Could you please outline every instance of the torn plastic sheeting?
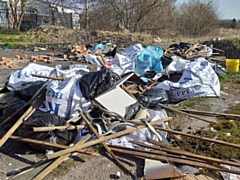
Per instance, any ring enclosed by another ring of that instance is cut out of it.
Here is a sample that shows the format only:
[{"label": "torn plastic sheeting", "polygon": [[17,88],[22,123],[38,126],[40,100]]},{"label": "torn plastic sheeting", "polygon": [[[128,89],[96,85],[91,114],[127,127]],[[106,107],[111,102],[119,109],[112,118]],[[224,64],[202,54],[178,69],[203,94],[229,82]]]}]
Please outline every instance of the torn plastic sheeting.
[{"label": "torn plastic sheeting", "polygon": [[[122,51],[118,53],[120,54],[127,57],[128,58],[134,62],[136,62],[137,58],[140,54],[142,52],[143,48],[141,44],[135,44],[135,45],[128,47]],[[134,66],[135,68],[135,63]]]},{"label": "torn plastic sheeting", "polygon": [[113,58],[111,62],[113,63],[111,64],[114,64],[118,66],[123,70],[133,70],[135,69],[134,64],[135,64],[135,60],[130,59],[127,57],[123,55],[117,53],[114,58]]},{"label": "torn plastic sheeting", "polygon": [[90,72],[86,74],[79,80],[81,91],[84,97],[88,100],[93,100],[93,99],[109,89],[113,86],[113,79],[111,70],[107,69],[108,68],[103,68],[103,69],[97,72]]},{"label": "torn plastic sheeting", "polygon": [[98,50],[98,49],[101,50],[105,50],[107,47],[113,45],[111,43],[101,44],[102,43],[98,44],[94,47],[90,49],[91,51]]},{"label": "torn plastic sheeting", "polygon": [[[112,145],[116,145],[125,147],[141,149],[145,149],[150,150],[147,148],[145,148],[129,142],[130,141],[135,141],[147,144],[149,144],[146,139],[149,138],[158,141],[158,137],[153,133],[151,131],[149,128],[145,128],[143,129],[137,130],[127,135],[107,141],[108,144]],[[147,109],[148,115],[148,117],[152,117],[152,120],[151,118],[150,122],[158,120],[164,118],[168,117],[166,111],[163,109],[159,110],[155,110]],[[158,130],[156,131],[160,134],[159,135],[166,138],[167,134],[167,132],[159,131]],[[157,125],[165,129],[165,127],[164,122]],[[140,120],[136,120],[134,121],[143,122]],[[131,126],[127,126],[127,128],[132,128]]]},{"label": "torn plastic sheeting", "polygon": [[[223,179],[226,180],[239,180],[240,179],[240,175],[230,173],[224,172],[220,172],[220,174],[221,174]],[[221,166],[231,170],[240,171],[240,168],[239,167],[235,167],[227,165],[225,165],[221,164]]]},{"label": "torn plastic sheeting", "polygon": [[[13,95],[14,94],[7,92],[9,93],[1,93],[0,102],[0,122],[2,122],[13,114],[23,106],[26,104],[26,101],[22,99],[17,96]],[[17,113],[14,117],[15,118],[11,118],[9,122],[8,120],[5,125],[4,123],[4,128],[7,129],[11,128],[18,119],[23,115],[25,111],[23,110],[21,110],[21,111]]]},{"label": "torn plastic sheeting", "polygon": [[44,82],[38,81],[36,82],[30,83],[32,84],[28,87],[24,89],[16,91],[14,91],[15,94],[19,96],[23,99],[27,101],[29,101],[35,94],[44,84]]},{"label": "torn plastic sheeting", "polygon": [[84,56],[88,62],[89,60],[90,62],[95,68],[100,69],[102,66],[97,59],[98,58],[102,58],[99,56],[94,55],[90,54],[86,54],[88,55],[84,55]]},{"label": "torn plastic sheeting", "polygon": [[136,67],[135,72],[141,76],[146,77],[146,71],[152,71],[161,72],[163,69],[161,61],[161,57],[163,56],[163,49],[159,46],[148,46],[148,47],[144,49],[138,57],[136,63]]},{"label": "torn plastic sheeting", "polygon": [[167,94],[165,90],[157,89],[149,89],[145,91],[143,95],[139,95],[138,98],[139,103],[141,103],[144,107],[151,108],[158,108],[158,104],[167,104],[169,103],[169,99]]},{"label": "torn plastic sheeting", "polygon": [[40,78],[31,76],[31,74],[35,74],[40,75],[49,76],[51,72],[54,68],[37,64],[33,63],[30,63],[21,70],[19,70],[11,72],[11,74],[7,85],[8,89],[13,91],[18,90],[20,90],[29,87],[33,82],[40,81],[44,82],[48,80],[45,78]]},{"label": "torn plastic sheeting", "polygon": [[[74,141],[75,139],[77,134],[77,130],[59,130],[49,131],[48,133],[44,132],[35,132],[33,131],[33,127],[42,127],[57,126],[61,126],[65,125],[66,121],[65,119],[55,115],[47,113],[42,112],[38,110],[32,115],[32,116],[19,127],[18,132],[21,137],[39,140],[47,142],[50,142],[55,144],[68,145]],[[36,150],[45,152],[46,148],[46,146],[38,145],[29,143],[28,145],[29,145]]]},{"label": "torn plastic sheeting", "polygon": [[178,82],[176,83],[166,80],[158,84],[154,89],[161,89],[166,90],[169,98],[170,103],[176,103],[181,101],[187,99],[194,97],[220,97],[220,83],[217,75],[212,68],[210,63],[206,59],[202,58],[197,58],[192,61],[185,61],[179,57],[173,56],[173,61],[167,69],[169,73],[172,72],[183,72],[182,76]]}]

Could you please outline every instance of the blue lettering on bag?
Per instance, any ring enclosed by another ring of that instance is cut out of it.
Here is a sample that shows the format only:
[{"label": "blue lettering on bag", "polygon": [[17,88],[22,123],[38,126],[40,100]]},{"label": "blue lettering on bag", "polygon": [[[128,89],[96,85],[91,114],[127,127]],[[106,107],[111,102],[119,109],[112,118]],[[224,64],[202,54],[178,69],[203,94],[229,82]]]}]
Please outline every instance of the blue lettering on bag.
[{"label": "blue lettering on bag", "polygon": [[54,112],[55,115],[58,115],[59,108],[61,104],[59,104],[55,103],[55,107],[54,110],[51,102],[48,102],[49,108],[49,112]]}]

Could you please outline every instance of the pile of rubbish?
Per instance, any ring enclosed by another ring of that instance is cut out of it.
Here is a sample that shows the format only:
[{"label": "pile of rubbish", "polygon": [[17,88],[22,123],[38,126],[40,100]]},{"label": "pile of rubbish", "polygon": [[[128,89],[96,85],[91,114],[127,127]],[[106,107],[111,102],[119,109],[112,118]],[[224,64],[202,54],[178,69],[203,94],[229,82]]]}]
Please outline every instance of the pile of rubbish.
[{"label": "pile of rubbish", "polygon": [[[240,172],[219,166],[223,164],[240,167],[237,163],[197,155],[172,147],[167,139],[168,133],[178,133],[167,126],[172,117],[168,117],[167,111],[173,111],[212,123],[204,118],[171,108],[167,104],[174,104],[193,97],[220,97],[220,83],[216,73],[219,67],[208,59],[213,51],[213,47],[208,45],[189,46],[188,50],[183,50],[181,46],[174,45],[174,50],[172,58],[166,56],[167,51],[159,46],[149,46],[144,48],[141,44],[136,44],[118,52],[116,45],[109,43],[90,47],[90,45],[76,46],[69,50],[68,56],[78,56],[77,61],[85,63],[73,64],[68,67],[59,64],[55,68],[35,63],[30,63],[22,69],[12,72],[5,86],[1,89],[1,93],[7,95],[0,99],[0,125],[7,129],[7,133],[0,139],[0,148],[9,138],[22,141],[39,151],[53,150],[52,154],[46,154],[46,161],[53,160],[50,171],[74,152],[82,153],[96,156],[100,154],[86,149],[100,143],[123,170],[134,176],[134,172],[125,164],[118,159],[115,153],[122,153],[145,159],[145,179],[155,179],[175,177],[181,177],[188,173],[194,173],[198,171],[196,167],[236,174],[240,174]],[[49,168],[39,174],[34,178],[42,178],[48,174]],[[191,51],[195,58],[185,59],[180,56],[184,54],[188,58]],[[173,166],[167,162],[173,162],[181,164],[181,168]],[[182,171],[183,164],[188,166],[189,172]],[[19,136],[13,135],[16,131]],[[199,48],[199,54],[195,49]],[[9,93],[12,97],[9,101]],[[8,97],[7,101],[4,97]]]},{"label": "pile of rubbish", "polygon": [[43,26],[39,26],[30,30],[24,35],[23,36],[22,34],[23,38],[27,38],[30,39],[35,42],[35,41],[39,43],[53,43],[51,44],[57,43],[61,43],[76,42],[80,39],[78,39],[79,34],[75,31],[73,30],[62,26],[42,25]]}]

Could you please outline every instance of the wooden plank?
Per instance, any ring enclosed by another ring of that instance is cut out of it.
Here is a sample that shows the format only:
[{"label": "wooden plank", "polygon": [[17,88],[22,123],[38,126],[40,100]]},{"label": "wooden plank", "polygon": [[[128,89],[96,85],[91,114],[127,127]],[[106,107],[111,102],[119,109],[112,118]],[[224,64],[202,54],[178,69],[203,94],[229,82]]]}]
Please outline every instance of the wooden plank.
[{"label": "wooden plank", "polygon": [[[73,152],[79,149],[81,149],[95,145],[108,140],[111,139],[119,137],[133,132],[137,130],[142,129],[146,127],[146,124],[142,125],[139,125],[139,126],[124,130],[120,132],[104,137],[88,142],[82,145],[72,147],[65,150],[59,151],[55,153],[48,155],[47,156],[48,159],[52,159],[63,155],[68,153]],[[171,117],[167,117],[169,118],[164,118],[159,120],[153,121],[155,122],[150,122],[151,125],[156,125],[163,122],[167,120],[171,120],[173,118]]]},{"label": "wooden plank", "polygon": [[219,166],[217,166],[201,162],[197,162],[192,160],[188,160],[176,158],[170,157],[167,155],[165,155],[155,154],[150,151],[147,151],[143,152],[143,150],[134,149],[130,148],[128,150],[126,149],[120,149],[119,147],[115,148],[112,147],[111,149],[115,152],[131,155],[138,157],[146,158],[156,160],[165,161],[163,162],[177,163],[184,164],[197,167],[203,168],[216,171],[225,172],[236,174],[240,175],[240,171],[237,171],[226,168]]},{"label": "wooden plank", "polygon": [[[156,144],[153,146],[152,145],[148,145],[143,143],[133,141],[129,141],[137,145],[144,147],[161,151],[172,154],[175,154],[183,156],[189,157],[206,161],[213,162],[221,164],[224,164],[232,166],[240,167],[240,164],[235,162],[223,160],[215,158],[203,156],[191,153],[175,147],[169,145],[165,145],[165,146],[169,146],[171,148],[165,148],[161,145],[163,145],[163,143],[153,140],[149,140],[149,142]],[[158,145],[159,146],[155,146],[156,145]]]},{"label": "wooden plank", "polygon": [[34,74],[30,74],[34,77],[36,77],[49,79],[63,81],[64,80],[64,78],[60,77],[58,77],[46,76]]},{"label": "wooden plank", "polygon": [[219,140],[213,139],[208,138],[204,137],[191,134],[189,134],[182,132],[172,130],[168,129],[166,129],[155,126],[155,129],[162,130],[160,131],[165,131],[171,133],[180,135],[193,138],[198,139],[205,141],[206,141],[218,144],[225,145],[230,147],[234,147],[235,148],[240,149],[240,145],[227,142]]},{"label": "wooden plank", "polygon": [[[111,150],[109,147],[106,143],[107,142],[102,142],[102,144],[106,150],[119,165],[130,174],[133,175],[134,175],[134,173],[131,169],[131,168],[128,167],[119,160]],[[101,137],[99,134],[87,118],[81,111],[80,114],[86,123],[90,128],[98,139],[102,138]]]},{"label": "wooden plank", "polygon": [[240,115],[236,114],[231,114],[225,113],[215,112],[203,111],[192,109],[180,109],[180,111],[191,113],[201,114],[206,115],[223,116],[234,117],[240,118]]},{"label": "wooden plank", "polygon": [[[67,149],[70,147],[68,146],[63,145],[59,144],[56,144],[48,142],[36,140],[35,139],[23,138],[16,136],[10,136],[10,138],[15,140],[24,142],[37,144],[46,146],[53,147],[61,149]],[[100,156],[100,154],[95,152],[79,149],[75,151],[81,153],[83,153],[84,154],[96,156]]]},{"label": "wooden plank", "polygon": [[211,124],[213,124],[217,123],[206,119],[199,116],[198,116],[184,112],[181,111],[167,106],[162,104],[159,104],[159,106],[165,109],[175,112],[186,115],[190,117],[191,117],[201,120],[205,122],[207,122]]},{"label": "wooden plank", "polygon": [[59,126],[43,127],[33,127],[33,131],[36,132],[43,132],[47,131],[60,130],[71,130],[78,129],[82,129],[86,126],[84,125],[80,125],[72,126],[74,125],[69,126],[65,125],[67,126]]}]

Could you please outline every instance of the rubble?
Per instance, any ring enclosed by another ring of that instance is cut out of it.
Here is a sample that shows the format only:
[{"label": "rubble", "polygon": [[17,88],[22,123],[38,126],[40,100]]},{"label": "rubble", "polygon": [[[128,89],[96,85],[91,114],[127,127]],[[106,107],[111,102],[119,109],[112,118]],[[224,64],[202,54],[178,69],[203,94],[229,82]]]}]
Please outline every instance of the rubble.
[{"label": "rubble", "polygon": [[[43,152],[54,149],[54,153],[46,154],[43,160],[35,164],[35,168],[40,164],[52,161],[50,165],[41,172],[35,175],[34,179],[42,179],[67,158],[75,152],[82,153],[94,156],[100,155],[85,148],[101,143],[106,151],[116,163],[116,164],[134,177],[134,171],[117,157],[115,153],[121,153],[131,155],[138,158],[146,159],[145,175],[146,179],[181,177],[185,176],[185,172],[179,167],[172,164],[187,165],[194,168],[205,168],[211,170],[239,175],[240,171],[226,168],[219,164],[239,167],[239,163],[194,154],[171,146],[168,140],[168,134],[179,135],[240,149],[239,145],[223,141],[172,130],[167,123],[173,118],[168,116],[168,110],[212,124],[216,123],[193,113],[203,113],[235,117],[235,114],[215,113],[171,108],[170,105],[195,97],[220,97],[220,83],[216,73],[217,65],[210,60],[214,50],[211,44],[188,44],[172,45],[165,50],[159,46],[149,46],[145,48],[139,43],[120,51],[116,45],[109,42],[94,46],[90,45],[74,45],[60,55],[49,54],[30,57],[28,65],[22,69],[12,72],[5,87],[1,89],[0,93],[11,93],[11,96],[28,101],[7,118],[0,118],[0,126],[5,127],[6,123],[12,123],[7,132],[0,140],[0,148],[4,145],[8,139],[22,141]],[[59,57],[66,61],[76,61],[80,64],[72,64],[67,68],[59,64],[54,68],[37,64],[38,62],[51,63]],[[10,59],[2,57],[0,64],[10,67]],[[6,113],[10,108],[0,107],[1,113]],[[16,60],[28,58],[15,55]],[[18,131],[18,137],[13,133]],[[119,171],[115,176],[120,177]],[[192,170],[186,174],[193,174]],[[158,162],[156,166],[154,161]]]}]

